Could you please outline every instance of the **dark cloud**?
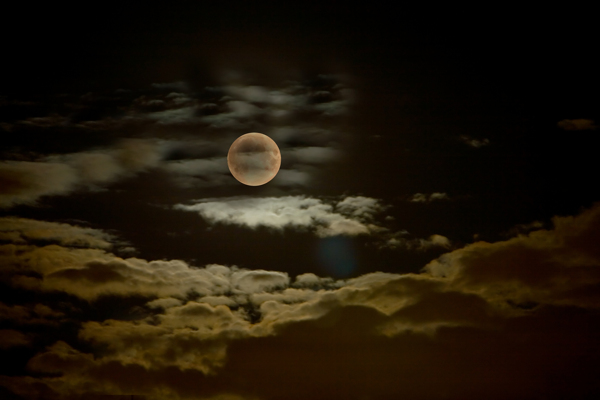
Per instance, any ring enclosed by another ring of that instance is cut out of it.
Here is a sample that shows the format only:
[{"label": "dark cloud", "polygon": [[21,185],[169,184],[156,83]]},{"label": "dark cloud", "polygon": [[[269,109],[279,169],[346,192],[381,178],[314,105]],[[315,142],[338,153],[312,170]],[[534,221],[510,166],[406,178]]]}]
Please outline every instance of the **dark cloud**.
[{"label": "dark cloud", "polygon": [[[596,246],[600,224],[600,206],[596,206],[575,217],[555,217],[553,229],[536,231],[497,243],[478,242],[453,251],[428,264],[421,274],[370,273],[343,281],[306,274],[293,278],[284,272],[241,269],[214,264],[198,268],[177,260],[149,261],[132,258],[125,260],[93,247],[102,233],[57,225],[62,235],[52,235],[58,245],[31,246],[32,235],[5,235],[2,266],[19,265],[18,269],[2,267],[4,276],[36,271],[45,278],[27,290],[65,292],[93,302],[107,293],[119,296],[145,295],[147,312],[136,318],[83,321],[77,337],[88,345],[87,350],[59,340],[29,359],[28,368],[36,377],[2,377],[2,385],[26,398],[36,398],[43,390],[61,397],[90,392],[112,394],[139,394],[151,399],[165,397],[187,399],[236,398],[388,398],[392,397],[470,399],[485,398],[559,398],[569,393],[575,398],[600,391],[595,378],[600,355],[595,341],[600,330],[597,320],[600,254]],[[63,315],[43,306],[1,305],[3,318],[15,321],[59,318]],[[336,208],[356,218],[369,218],[378,201],[357,196],[337,203]],[[31,345],[27,335],[11,329],[1,331],[8,349]],[[63,248],[73,234],[88,238],[90,248]],[[489,384],[497,389],[490,395]]]},{"label": "dark cloud", "polygon": [[420,202],[425,203],[438,200],[446,200],[450,197],[445,193],[438,192],[434,192],[434,193],[427,194],[421,193],[415,193],[414,195],[410,197],[409,201],[414,202]]},{"label": "dark cloud", "polygon": [[557,125],[561,129],[569,131],[584,130],[593,130],[597,129],[597,127],[594,120],[588,119],[565,119],[558,122]]},{"label": "dark cloud", "polygon": [[529,233],[529,232],[537,230],[544,228],[545,224],[540,221],[534,221],[529,223],[523,224],[518,224],[513,227],[504,233],[504,237],[509,237],[516,236]]},{"label": "dark cloud", "polygon": [[177,82],[161,83],[154,83],[153,82],[152,87],[163,90],[177,90],[182,91],[184,92],[189,90],[190,88],[188,83],[184,81],[175,81]]},{"label": "dark cloud", "polygon": [[490,144],[490,140],[486,138],[480,139],[471,138],[471,137],[465,135],[461,135],[460,138],[461,141],[471,147],[478,148],[486,146]]},{"label": "dark cloud", "polygon": [[11,347],[24,346],[28,345],[30,342],[26,335],[18,331],[10,329],[0,329],[0,350],[10,349]]},{"label": "dark cloud", "polygon": [[10,217],[0,218],[0,240],[17,244],[37,243],[42,242],[49,244],[55,243],[67,247],[101,248],[106,249],[112,247],[112,243],[116,238],[112,235],[95,229],[82,227],[63,223],[40,221],[22,218]]},{"label": "dark cloud", "polygon": [[554,230],[542,229],[501,242],[495,243],[478,242],[444,255],[426,266],[425,270],[436,276],[451,277],[454,283],[464,289],[485,294],[491,298],[497,296],[505,300],[509,299],[517,303],[531,302],[567,305],[598,306],[597,299],[591,292],[600,285],[600,253],[593,243],[597,240],[600,229],[600,207],[597,205],[576,217],[554,217]]},{"label": "dark cloud", "polygon": [[394,249],[398,248],[405,249],[414,249],[422,251],[434,248],[445,248],[447,249],[451,247],[451,241],[445,236],[437,234],[433,234],[426,239],[420,238],[413,238],[411,239],[404,237],[409,233],[405,231],[401,231],[391,235],[386,240],[379,244],[379,248],[389,248]]}]

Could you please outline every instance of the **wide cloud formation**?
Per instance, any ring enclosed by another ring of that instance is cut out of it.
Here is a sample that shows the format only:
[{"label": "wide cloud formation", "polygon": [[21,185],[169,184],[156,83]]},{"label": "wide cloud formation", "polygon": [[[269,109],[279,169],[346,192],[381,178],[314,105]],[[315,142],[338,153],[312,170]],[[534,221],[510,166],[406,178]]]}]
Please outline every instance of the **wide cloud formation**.
[{"label": "wide cloud formation", "polygon": [[[313,182],[320,173],[314,166],[335,162],[342,156],[340,144],[344,135],[342,122],[354,100],[354,92],[343,83],[341,77],[330,75],[319,75],[311,81],[287,81],[276,87],[225,83],[221,86],[207,87],[192,93],[185,82],[154,84],[152,90],[140,91],[119,90],[114,93],[88,93],[82,96],[68,95],[54,99],[52,104],[34,104],[40,109],[48,108],[48,114],[2,123],[0,129],[11,134],[13,143],[0,156],[0,208],[8,208],[19,204],[36,205],[45,196],[66,195],[78,190],[98,189],[144,171],[165,171],[178,186],[185,188],[213,187],[237,184],[227,169],[226,156],[229,147],[239,135],[253,131],[265,133],[276,141],[283,154],[283,165],[272,185],[287,188],[307,186]],[[53,139],[31,141],[26,139],[33,136]],[[32,105],[20,105],[24,115]],[[198,140],[198,132],[208,139]]]},{"label": "wide cloud formation", "polygon": [[340,235],[351,235],[368,234],[374,231],[382,230],[382,228],[372,223],[374,214],[384,209],[377,199],[358,196],[354,197],[347,197],[342,200],[331,204],[320,199],[301,196],[287,196],[285,197],[255,198],[229,198],[204,200],[192,205],[177,204],[174,209],[198,212],[203,218],[212,223],[219,223],[236,225],[253,229],[262,226],[278,230],[288,227],[310,229],[317,235],[321,237]]},{"label": "wide cloud formation", "polygon": [[[478,242],[446,254],[426,265],[422,274],[372,273],[343,281],[306,274],[293,277],[279,271],[245,270],[232,266],[210,265],[199,268],[178,260],[156,261],[115,257],[105,245],[109,238],[103,232],[57,224],[54,233],[38,233],[53,243],[34,242],[39,227],[50,228],[52,223],[20,219],[0,220],[4,244],[0,248],[2,285],[47,299],[44,309],[34,302],[1,305],[3,347],[12,348],[29,346],[38,352],[28,362],[26,375],[0,377],[0,385],[24,398],[75,399],[84,394],[140,394],[152,399],[283,399],[366,399],[410,398],[423,399],[589,398],[600,391],[597,379],[600,351],[597,346],[600,275],[600,208],[599,204],[575,217],[555,217],[552,230],[539,230],[498,243]],[[59,334],[47,345],[28,321],[35,320],[61,325],[71,315],[86,316],[73,310],[88,304],[97,310],[106,298],[120,299],[121,307],[132,307],[123,317],[81,319],[76,338]],[[371,212],[363,200],[351,199],[335,206],[350,215],[364,216]]]},{"label": "wide cloud formation", "polygon": [[303,196],[283,196],[285,197],[249,198],[238,197],[195,200],[193,205],[177,204],[173,208],[185,211],[196,212],[210,224],[227,224],[252,229],[264,227],[277,231],[292,229],[311,232],[320,238],[338,236],[371,236],[378,248],[420,250],[424,251],[433,248],[451,248],[451,241],[446,237],[435,233],[428,238],[407,238],[408,231],[395,232],[384,226],[384,219],[380,218],[382,212],[389,208],[378,199],[361,196],[348,196],[338,200],[316,198]]}]

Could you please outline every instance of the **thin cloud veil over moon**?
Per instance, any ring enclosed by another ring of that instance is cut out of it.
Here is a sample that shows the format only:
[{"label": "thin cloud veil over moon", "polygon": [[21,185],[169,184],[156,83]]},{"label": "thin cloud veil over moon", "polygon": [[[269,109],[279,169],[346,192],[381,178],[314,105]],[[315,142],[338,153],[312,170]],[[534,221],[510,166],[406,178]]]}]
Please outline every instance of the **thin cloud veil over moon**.
[{"label": "thin cloud veil over moon", "polygon": [[265,135],[260,133],[252,132],[241,136],[233,142],[229,150],[227,158],[228,166],[233,176],[240,182],[249,186],[258,186],[263,185],[272,180],[278,173],[281,163],[281,154],[277,145],[272,139]]}]

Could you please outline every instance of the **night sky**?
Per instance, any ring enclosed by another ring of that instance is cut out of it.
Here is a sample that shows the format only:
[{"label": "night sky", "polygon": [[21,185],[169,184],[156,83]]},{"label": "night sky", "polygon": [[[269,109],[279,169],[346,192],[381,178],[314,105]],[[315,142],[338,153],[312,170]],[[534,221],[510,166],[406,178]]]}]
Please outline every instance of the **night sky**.
[{"label": "night sky", "polygon": [[[4,17],[0,88],[0,399],[99,399],[112,398],[232,400],[333,399],[594,399],[600,396],[600,194],[597,182],[600,109],[596,23],[588,9],[429,8],[394,4],[387,7],[341,2],[196,2],[156,5],[92,2],[78,9],[53,5],[12,5]],[[227,167],[227,152],[235,139],[252,131],[270,136],[281,149],[281,170],[269,184],[252,187],[237,182]]]}]

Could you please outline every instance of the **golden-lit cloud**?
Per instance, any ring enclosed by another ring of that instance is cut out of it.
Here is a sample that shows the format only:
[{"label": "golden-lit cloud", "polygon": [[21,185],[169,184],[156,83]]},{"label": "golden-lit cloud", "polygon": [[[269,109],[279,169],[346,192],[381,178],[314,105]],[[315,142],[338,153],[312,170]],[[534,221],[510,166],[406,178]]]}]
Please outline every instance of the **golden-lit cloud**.
[{"label": "golden-lit cloud", "polygon": [[30,341],[27,336],[20,332],[12,329],[0,329],[0,350],[8,349],[13,347],[24,346],[29,345]]},{"label": "golden-lit cloud", "polygon": [[424,270],[435,276],[449,278],[453,285],[462,290],[475,292],[491,298],[497,297],[503,301],[509,300],[517,302],[537,302],[553,304],[599,306],[598,298],[595,293],[600,284],[600,251],[596,244],[600,237],[600,206],[597,205],[576,217],[553,217],[554,229],[550,230],[542,229],[501,242],[494,243],[478,242],[444,255],[428,264]]},{"label": "golden-lit cloud", "polygon": [[[82,320],[78,330],[78,344],[59,339],[31,358],[27,367],[36,377],[3,377],[0,384],[25,397],[68,398],[82,393],[139,394],[148,398],[211,399],[221,395],[260,399],[295,398],[436,398],[467,399],[490,398],[489,386],[498,388],[491,398],[524,398],[556,396],[548,390],[548,379],[580,383],[569,392],[575,397],[597,389],[594,351],[600,328],[593,322],[600,303],[600,252],[597,245],[600,229],[600,205],[573,217],[554,217],[552,229],[538,230],[496,243],[477,242],[449,252],[426,265],[421,274],[370,273],[341,281],[309,274],[291,277],[285,272],[241,269],[233,266],[213,265],[198,267],[176,260],[121,259],[108,251],[100,240],[111,240],[98,231],[56,224],[56,235],[45,234],[54,244],[35,243],[35,234],[6,235],[2,251],[2,274],[4,281],[37,294],[64,293],[95,305],[107,296],[125,299],[140,295],[137,317]],[[61,318],[63,314],[40,306],[1,305],[0,314],[8,321]],[[9,329],[2,331],[10,348],[35,344],[36,336]],[[347,201],[358,216],[365,200]],[[51,229],[52,224],[33,221],[29,225]],[[76,236],[87,238],[87,242],[74,240]],[[25,278],[37,284],[23,285]]]}]

